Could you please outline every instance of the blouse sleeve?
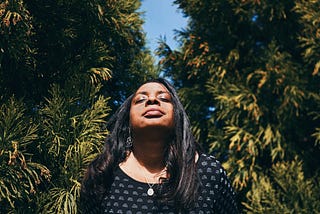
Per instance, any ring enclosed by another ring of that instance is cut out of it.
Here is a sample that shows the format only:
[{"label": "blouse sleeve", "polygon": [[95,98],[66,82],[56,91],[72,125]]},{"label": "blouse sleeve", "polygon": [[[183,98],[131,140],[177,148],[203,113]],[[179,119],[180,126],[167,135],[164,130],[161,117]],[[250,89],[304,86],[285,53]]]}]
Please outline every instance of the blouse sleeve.
[{"label": "blouse sleeve", "polygon": [[220,164],[219,163],[220,167],[219,172],[220,177],[218,181],[219,186],[217,189],[215,209],[215,213],[228,214],[235,214],[239,213],[237,206],[236,197],[236,195],[233,189],[229,179],[226,174],[226,172]]}]

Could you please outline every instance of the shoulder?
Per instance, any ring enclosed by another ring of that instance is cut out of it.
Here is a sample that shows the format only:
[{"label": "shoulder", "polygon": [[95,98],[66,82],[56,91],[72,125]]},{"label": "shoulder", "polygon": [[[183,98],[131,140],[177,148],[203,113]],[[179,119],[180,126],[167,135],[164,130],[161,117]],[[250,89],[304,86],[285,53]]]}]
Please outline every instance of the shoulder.
[{"label": "shoulder", "polygon": [[220,162],[214,156],[206,154],[200,154],[197,164],[197,167],[201,190],[202,190],[202,194],[206,194],[212,199],[213,203],[214,210],[218,213],[238,213],[237,208],[236,199],[235,201],[236,196],[225,170],[222,166]]},{"label": "shoulder", "polygon": [[215,169],[220,171],[216,173],[218,173],[224,171],[222,167],[220,162],[217,160],[215,156],[203,153],[201,154],[200,154],[197,162],[197,166],[198,170],[201,169]]},{"label": "shoulder", "polygon": [[221,163],[217,159],[215,156],[207,154],[201,154],[199,157],[197,164],[197,168],[198,174],[202,182],[212,182],[217,183],[224,182],[227,177],[227,174]]}]

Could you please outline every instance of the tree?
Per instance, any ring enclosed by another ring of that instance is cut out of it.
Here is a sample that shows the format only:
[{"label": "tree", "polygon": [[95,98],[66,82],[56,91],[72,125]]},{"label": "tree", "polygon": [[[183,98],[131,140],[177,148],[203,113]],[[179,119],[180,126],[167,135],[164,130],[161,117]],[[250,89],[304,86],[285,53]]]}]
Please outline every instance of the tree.
[{"label": "tree", "polygon": [[34,32],[33,30],[32,17],[29,12],[25,7],[22,0],[12,1],[5,0],[0,3],[0,23],[1,27],[0,34],[0,88],[2,95],[8,97],[12,94],[22,94],[26,88],[28,83],[33,77],[32,71],[35,67],[35,52],[36,50],[31,39],[31,37]]},{"label": "tree", "polygon": [[0,89],[2,93],[0,101],[0,163],[1,167],[0,190],[0,213],[77,213],[80,184],[86,166],[100,151],[104,143],[104,139],[108,133],[105,127],[110,112],[143,81],[149,78],[158,76],[158,70],[154,68],[154,62],[149,50],[144,48],[145,41],[139,9],[140,1],[109,0],[105,1],[100,0],[80,1],[61,0],[51,1],[6,0],[0,3]]},{"label": "tree", "polygon": [[[281,182],[290,181],[292,186],[297,186],[298,182],[311,185],[315,188],[307,188],[298,196],[303,200],[313,201],[316,194],[319,190],[319,185],[313,178],[319,174],[319,160],[315,158],[320,152],[318,144],[319,140],[319,49],[319,1],[289,1],[273,2],[251,1],[200,1],[196,0],[182,1],[174,1],[190,19],[188,28],[177,33],[182,44],[181,51],[172,51],[164,42],[159,48],[159,53],[162,57],[161,63],[166,73],[180,90],[200,142],[222,160],[239,193],[239,197],[247,212],[258,212],[259,203],[263,208],[264,199],[274,205],[278,203],[285,204],[286,210],[293,210],[297,212],[310,211],[320,206],[302,203],[290,204],[290,197],[295,198],[292,191],[279,188]],[[285,178],[275,180],[276,168],[292,164],[296,166],[300,164],[302,169],[298,174],[291,173]],[[263,195],[258,201],[251,197],[265,190],[277,192],[268,199]],[[268,187],[259,185],[260,180],[264,180]],[[283,198],[284,193],[292,194]],[[262,212],[269,212],[266,207]],[[301,179],[301,174],[306,176]]]},{"label": "tree", "polygon": [[[38,139],[37,133],[38,129],[37,125],[31,120],[25,116],[26,109],[22,101],[12,98],[6,101],[0,100],[3,102],[0,106],[0,175],[0,213],[6,213],[16,207],[24,207],[23,204],[34,205],[33,201],[35,201],[38,185],[45,180],[50,178],[50,173],[47,167],[33,158],[31,153],[29,153],[31,144]],[[21,212],[24,209],[20,209]]]},{"label": "tree", "polygon": [[[81,1],[29,1],[15,0],[1,3],[1,50],[0,56],[1,64],[0,70],[1,80],[1,89],[9,95],[14,94],[18,97],[24,97],[34,104],[38,104],[47,95],[51,84],[65,85],[68,79],[83,76],[89,80],[90,76],[95,83],[103,81],[105,95],[120,101],[127,92],[139,84],[140,80],[145,79],[145,71],[149,71],[148,75],[156,76],[158,72],[153,69],[153,63],[151,59],[146,60],[151,53],[144,49],[144,34],[142,30],[142,20],[138,11],[140,4],[138,0],[126,1],[103,1],[99,0]],[[137,60],[145,62],[134,69],[144,72],[131,73],[133,65],[138,66]],[[138,81],[130,81],[134,78]]]},{"label": "tree", "polygon": [[[101,96],[96,96],[98,91],[97,88],[87,87],[80,90],[84,93],[81,99],[74,97],[70,90],[61,90],[58,86],[54,86],[50,92],[51,96],[47,100],[46,104],[39,111],[39,118],[38,118],[41,136],[39,142],[40,152],[39,156],[41,160],[51,171],[51,180],[45,185],[38,201],[38,208],[37,213],[77,213],[78,208],[77,204],[80,194],[81,181],[83,176],[84,170],[88,164],[101,150],[108,132],[105,128],[106,119],[110,110],[108,106],[108,99]],[[83,106],[80,99],[91,100],[90,106]]]}]

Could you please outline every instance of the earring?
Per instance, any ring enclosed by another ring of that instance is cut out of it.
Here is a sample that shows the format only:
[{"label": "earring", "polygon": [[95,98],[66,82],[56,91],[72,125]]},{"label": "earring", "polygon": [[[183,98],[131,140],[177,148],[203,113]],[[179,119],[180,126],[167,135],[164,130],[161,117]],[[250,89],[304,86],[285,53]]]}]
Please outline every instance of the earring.
[{"label": "earring", "polygon": [[131,149],[133,144],[132,143],[132,138],[129,136],[126,141],[126,147],[127,149]]},{"label": "earring", "polygon": [[128,127],[129,137],[127,137],[126,145],[125,146],[127,150],[131,150],[132,146],[131,130],[131,129],[132,128]]}]

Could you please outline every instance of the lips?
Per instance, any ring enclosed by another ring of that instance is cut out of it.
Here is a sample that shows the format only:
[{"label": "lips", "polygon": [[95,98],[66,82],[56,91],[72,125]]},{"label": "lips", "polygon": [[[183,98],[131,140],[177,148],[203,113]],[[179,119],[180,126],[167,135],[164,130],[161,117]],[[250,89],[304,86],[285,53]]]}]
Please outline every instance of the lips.
[{"label": "lips", "polygon": [[164,115],[164,111],[163,113],[160,109],[152,108],[153,109],[149,109],[143,113],[143,116],[149,118],[156,118],[160,117]]}]

